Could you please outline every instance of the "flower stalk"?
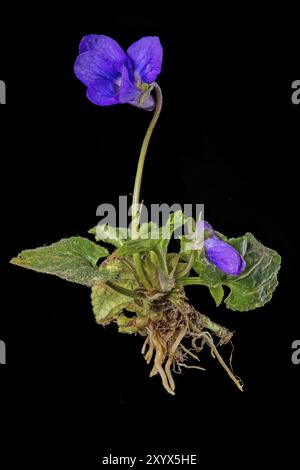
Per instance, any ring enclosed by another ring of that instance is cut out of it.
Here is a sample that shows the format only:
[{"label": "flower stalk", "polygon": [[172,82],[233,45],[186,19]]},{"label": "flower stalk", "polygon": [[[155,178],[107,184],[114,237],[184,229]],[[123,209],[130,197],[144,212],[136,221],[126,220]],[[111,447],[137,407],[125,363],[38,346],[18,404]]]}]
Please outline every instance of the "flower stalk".
[{"label": "flower stalk", "polygon": [[156,100],[156,104],[155,111],[143,141],[139,157],[134,186],[133,196],[132,203],[132,237],[134,239],[138,238],[138,233],[140,217],[140,195],[145,159],[152,134],[161,112],[163,99],[161,89],[155,81],[153,84],[153,89],[155,90]]},{"label": "flower stalk", "polygon": [[[135,180],[132,203],[132,239],[137,239],[139,235],[139,227],[141,211],[140,196],[143,173],[146,155],[152,134],[161,112],[163,99],[161,89],[155,81],[153,87],[156,97],[156,104],[155,111],[143,141],[139,157]],[[136,270],[139,277],[145,289],[151,290],[152,286],[144,271],[140,254],[135,254],[133,257]]]},{"label": "flower stalk", "polygon": [[191,270],[194,264],[196,256],[196,251],[194,250],[192,250],[189,257],[188,261],[185,267],[181,270],[177,272],[176,273],[176,278],[179,279],[180,279],[186,276]]}]

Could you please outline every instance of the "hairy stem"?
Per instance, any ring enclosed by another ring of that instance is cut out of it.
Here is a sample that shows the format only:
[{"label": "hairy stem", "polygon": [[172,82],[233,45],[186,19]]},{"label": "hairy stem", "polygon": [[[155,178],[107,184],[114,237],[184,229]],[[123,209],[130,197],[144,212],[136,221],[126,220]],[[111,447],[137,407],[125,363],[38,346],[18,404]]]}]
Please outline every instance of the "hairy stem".
[{"label": "hairy stem", "polygon": [[[145,159],[149,143],[154,129],[160,114],[162,106],[162,95],[161,90],[158,84],[154,82],[153,86],[156,94],[156,108],[149,126],[143,141],[139,157],[134,187],[132,205],[132,238],[134,239],[138,238],[140,215],[140,195]],[[137,273],[145,289],[150,290],[152,287],[144,271],[140,254],[135,254],[133,257]]]},{"label": "hairy stem", "polygon": [[153,250],[158,260],[161,270],[167,274],[168,274],[168,268],[166,258],[164,253],[160,246],[156,246]]},{"label": "hairy stem", "polygon": [[122,287],[117,285],[110,281],[107,281],[106,284],[108,286],[112,289],[121,294],[131,297],[135,297],[141,295],[136,292]]},{"label": "hairy stem", "polygon": [[197,277],[188,277],[186,278],[181,278],[177,280],[177,283],[182,286],[193,285],[204,285],[202,281]]},{"label": "hairy stem", "polygon": [[219,338],[221,339],[220,344],[224,344],[228,343],[231,339],[233,335],[233,333],[226,328],[211,320],[210,319],[210,318],[205,315],[197,313],[200,315],[200,321],[202,325],[202,327],[207,329],[211,331],[213,333]]},{"label": "hairy stem", "polygon": [[189,259],[186,266],[181,270],[176,273],[176,278],[178,279],[182,278],[188,274],[192,268],[194,264],[196,255],[196,251],[192,250],[190,254]]},{"label": "hairy stem", "polygon": [[162,93],[160,88],[158,84],[154,82],[153,86],[156,96],[156,108],[149,126],[143,141],[139,157],[134,187],[133,195],[132,222],[132,238],[134,239],[138,237],[138,231],[140,215],[140,193],[143,174],[144,165],[148,147],[152,134],[161,112],[162,106]]}]

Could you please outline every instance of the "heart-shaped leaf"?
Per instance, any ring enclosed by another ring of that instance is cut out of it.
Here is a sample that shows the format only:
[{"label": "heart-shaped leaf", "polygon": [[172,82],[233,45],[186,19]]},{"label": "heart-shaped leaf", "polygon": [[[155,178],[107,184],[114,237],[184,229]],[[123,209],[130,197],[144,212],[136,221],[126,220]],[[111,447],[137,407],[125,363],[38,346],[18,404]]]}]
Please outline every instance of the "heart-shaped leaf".
[{"label": "heart-shaped leaf", "polygon": [[231,245],[242,255],[246,262],[246,270],[238,277],[226,275],[206,259],[205,254],[203,250],[198,256],[193,267],[198,275],[198,281],[194,278],[184,280],[185,285],[197,283],[208,286],[218,306],[222,297],[222,285],[230,287],[230,293],[225,300],[227,307],[232,310],[243,311],[251,310],[264,305],[270,300],[278,284],[277,275],[280,268],[281,258],[276,251],[266,247],[257,240],[250,232],[236,239],[226,239],[226,242]]},{"label": "heart-shaped leaf", "polygon": [[17,257],[12,259],[11,263],[25,268],[44,273],[55,275],[66,280],[88,286],[90,287],[100,282],[115,278],[118,274],[116,270],[100,268],[97,265],[98,260],[105,257],[109,254],[106,249],[82,237],[71,237],[50,245],[23,251]]}]

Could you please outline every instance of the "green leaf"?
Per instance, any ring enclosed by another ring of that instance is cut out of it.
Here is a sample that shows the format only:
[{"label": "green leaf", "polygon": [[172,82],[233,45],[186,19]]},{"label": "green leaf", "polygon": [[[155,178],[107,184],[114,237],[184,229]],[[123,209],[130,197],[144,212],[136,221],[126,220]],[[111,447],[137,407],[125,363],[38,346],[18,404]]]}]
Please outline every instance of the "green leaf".
[{"label": "green leaf", "polygon": [[160,289],[159,276],[158,274],[159,270],[158,265],[158,261],[156,255],[152,252],[148,252],[150,253],[146,253],[143,257],[143,266],[147,275],[148,279],[150,280],[151,284],[154,288],[158,290]]},{"label": "green leaf", "polygon": [[87,239],[80,237],[70,237],[72,238],[63,239],[58,242],[51,245],[23,251],[17,257],[12,259],[11,263],[25,268],[44,273],[55,275],[69,281],[89,286],[92,286],[102,281],[108,280],[116,277],[118,273],[116,271],[100,268],[96,265],[99,259],[105,257],[109,254],[105,248],[101,247]]},{"label": "green leaf", "polygon": [[102,241],[106,243],[111,244],[117,247],[121,246],[128,240],[129,236],[127,228],[122,227],[118,228],[113,227],[107,224],[99,224],[88,231],[95,236],[96,241]]},{"label": "green leaf", "polygon": [[[126,239],[121,240],[121,243],[116,243],[113,237],[110,242],[111,243],[118,247],[117,254],[121,256],[132,255],[136,253],[147,252],[152,251],[159,243],[165,252],[166,251],[170,240],[174,232],[180,227],[185,224],[186,220],[185,216],[181,210],[172,213],[164,226],[160,227],[155,223],[151,222],[141,224],[139,231],[139,238],[133,240],[129,239],[125,240]],[[96,233],[96,227],[89,232]],[[106,241],[103,236],[102,240]],[[97,240],[101,239],[98,236]],[[118,228],[113,230],[119,230]]]},{"label": "green leaf", "polygon": [[91,301],[92,300],[93,311],[95,315],[97,323],[104,324],[118,316],[128,304],[132,303],[132,298],[126,296],[115,291],[103,283],[103,284],[92,287]]},{"label": "green leaf", "polygon": [[[193,267],[199,277],[199,283],[208,286],[215,300],[216,290],[222,285],[230,287],[230,293],[225,301],[227,307],[232,310],[241,311],[246,311],[261,307],[270,300],[275,289],[278,284],[277,278],[277,274],[280,268],[281,258],[276,251],[268,248],[255,239],[251,232],[247,234],[236,239],[228,239],[226,242],[235,247],[244,258],[246,262],[246,269],[240,276],[236,277],[226,275],[206,259],[203,251],[198,257]],[[186,280],[186,285],[188,284],[188,280]],[[219,293],[221,297],[221,289]]]},{"label": "green leaf", "polygon": [[160,234],[159,238],[161,239],[160,245],[165,252],[167,251],[170,240],[171,239],[174,232],[185,224],[187,220],[185,214],[180,210],[170,214],[169,218],[166,223],[165,225],[160,228]]},{"label": "green leaf", "polygon": [[153,222],[148,222],[150,223],[143,223],[140,225],[139,232],[139,238],[144,239],[154,238],[155,239],[159,239],[159,229],[157,224]]},{"label": "green leaf", "polygon": [[215,300],[216,306],[219,306],[221,303],[223,299],[224,295],[224,290],[221,284],[217,285],[219,286],[209,288],[211,294],[214,300]]},{"label": "green leaf", "polygon": [[232,310],[245,311],[257,308],[266,304],[271,298],[278,284],[277,276],[281,263],[281,258],[277,252],[262,245],[250,232],[243,237],[228,240],[228,242],[238,250],[244,258],[247,266],[245,271],[238,278],[231,278],[227,277],[225,284],[230,287],[231,292],[225,301],[227,307]]},{"label": "green leaf", "polygon": [[134,240],[130,240],[126,242],[120,247],[118,248],[116,252],[119,256],[130,255],[137,253],[146,252],[153,250],[158,244],[160,240],[154,239],[138,239]]},{"label": "green leaf", "polygon": [[[124,309],[136,312],[140,312],[141,306],[132,298],[115,291],[115,290],[103,283],[93,287],[91,296],[93,309],[97,323],[102,324],[108,323],[118,317]],[[137,282],[131,270],[121,263],[119,259],[113,256],[111,256],[102,263],[104,269],[109,269],[118,271],[118,279],[116,280],[116,284],[121,287],[132,290],[134,291],[138,286]]]},{"label": "green leaf", "polygon": [[202,284],[207,286],[210,288],[214,288],[218,286],[222,281],[224,277],[224,273],[223,273],[213,264],[209,262],[205,256],[203,249],[199,254],[194,263],[193,268],[197,273]]}]

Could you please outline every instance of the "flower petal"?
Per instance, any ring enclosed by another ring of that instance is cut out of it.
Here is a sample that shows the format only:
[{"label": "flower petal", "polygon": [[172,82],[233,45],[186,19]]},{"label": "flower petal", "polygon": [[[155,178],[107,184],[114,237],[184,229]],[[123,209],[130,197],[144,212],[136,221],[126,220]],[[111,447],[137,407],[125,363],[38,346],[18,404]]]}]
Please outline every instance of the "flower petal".
[{"label": "flower petal", "polygon": [[106,79],[98,79],[93,82],[87,89],[87,98],[93,103],[100,106],[107,106],[117,104],[119,103],[118,97],[116,93],[116,89],[114,84],[112,80]]},{"label": "flower petal", "polygon": [[116,61],[110,56],[105,53],[94,51],[88,51],[79,55],[76,60],[74,67],[75,74],[79,80],[81,80],[84,84],[88,86],[92,84],[95,80],[102,79],[108,79],[115,80],[121,76],[124,65],[124,63]]},{"label": "flower petal", "polygon": [[206,231],[212,236],[214,236],[214,231],[212,227],[208,222],[204,220],[201,220],[196,223],[196,230],[195,232],[196,238],[204,237],[204,232]]},{"label": "flower petal", "polygon": [[119,95],[119,103],[127,103],[145,110],[148,111],[152,111],[155,106],[155,102],[153,98],[150,93],[144,92],[133,84],[130,78],[131,71],[125,66],[122,75],[122,79],[120,84]]},{"label": "flower petal", "polygon": [[157,77],[161,70],[162,58],[163,53],[162,48],[160,41],[158,37],[144,37],[138,41],[134,43],[128,48],[127,53],[130,58],[134,64],[135,72],[143,83],[151,83],[156,80]]},{"label": "flower petal", "polygon": [[149,111],[153,111],[155,107],[155,101],[154,97],[150,94],[149,94],[148,98],[140,105],[138,107],[144,110]]},{"label": "flower petal", "polygon": [[210,237],[211,237],[215,238],[216,236],[214,231],[212,227],[207,221],[203,220],[199,220],[196,224],[196,227],[194,235],[194,240],[193,249],[196,250],[201,250],[203,247],[204,239]]},{"label": "flower petal", "polygon": [[137,88],[131,80],[129,74],[130,76],[130,71],[125,65],[122,72],[122,76],[120,80],[119,91],[119,99],[120,103],[127,103],[132,104],[136,106],[141,95],[142,91]]},{"label": "flower petal", "polygon": [[116,41],[108,36],[102,35],[91,34],[91,35],[84,36],[80,44],[79,49],[79,53],[81,54],[88,51],[93,51],[100,52],[112,60],[116,62],[124,62],[126,59],[126,54]]},{"label": "flower petal", "polygon": [[221,240],[217,237],[206,239],[204,243],[206,252],[206,256],[209,261],[215,265],[222,271],[229,275],[236,276],[240,275],[244,270],[246,266],[245,261],[238,251],[233,247],[227,243]]}]

